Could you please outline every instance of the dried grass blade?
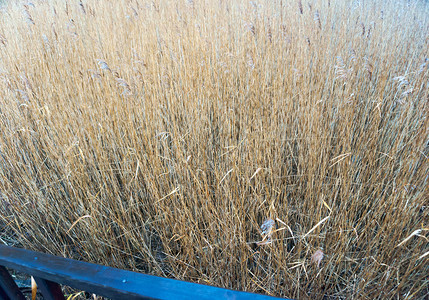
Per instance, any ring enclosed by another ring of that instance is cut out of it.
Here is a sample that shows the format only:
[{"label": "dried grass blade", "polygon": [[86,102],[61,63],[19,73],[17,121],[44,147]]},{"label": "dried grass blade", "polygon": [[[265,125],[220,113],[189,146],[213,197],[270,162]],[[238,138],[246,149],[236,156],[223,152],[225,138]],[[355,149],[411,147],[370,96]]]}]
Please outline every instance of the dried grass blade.
[{"label": "dried grass blade", "polygon": [[402,245],[412,238],[414,236],[420,234],[422,230],[421,229],[417,229],[419,230],[416,230],[409,235],[409,236],[396,246],[397,247],[401,246]]},{"label": "dried grass blade", "polygon": [[310,231],[306,233],[303,237],[304,238],[310,234],[312,232],[323,223],[331,217],[329,216],[326,217],[317,223]]},{"label": "dried grass blade", "polygon": [[85,215],[83,216],[78,218],[71,226],[67,231],[66,234],[68,234],[79,221],[86,218],[91,218],[93,217],[89,215]]}]

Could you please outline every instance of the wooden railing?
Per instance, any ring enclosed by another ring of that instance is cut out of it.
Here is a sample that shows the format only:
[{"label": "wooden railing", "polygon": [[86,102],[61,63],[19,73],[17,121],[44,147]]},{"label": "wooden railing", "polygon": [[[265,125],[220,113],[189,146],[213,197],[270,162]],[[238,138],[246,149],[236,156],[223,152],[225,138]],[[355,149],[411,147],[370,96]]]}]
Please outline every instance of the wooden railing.
[{"label": "wooden railing", "polygon": [[231,290],[200,284],[153,276],[74,260],[17,248],[0,245],[0,299],[20,300],[25,298],[23,294],[6,268],[12,269],[33,276],[44,299],[51,300],[65,299],[60,284],[74,288],[80,291],[84,291],[112,299],[123,299],[127,300],[136,299],[226,299],[267,300],[276,298],[268,296]]}]

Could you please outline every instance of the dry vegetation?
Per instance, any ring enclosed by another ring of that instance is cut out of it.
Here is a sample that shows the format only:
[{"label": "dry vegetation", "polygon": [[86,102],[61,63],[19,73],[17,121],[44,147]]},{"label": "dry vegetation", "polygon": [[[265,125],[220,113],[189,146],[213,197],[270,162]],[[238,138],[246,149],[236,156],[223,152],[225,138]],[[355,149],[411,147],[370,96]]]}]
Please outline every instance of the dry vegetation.
[{"label": "dry vegetation", "polygon": [[143,1],[133,0],[39,1],[5,4],[0,13],[0,218],[2,225],[2,242],[102,264],[223,287],[302,299],[372,299],[377,298],[420,299],[428,296],[429,249],[428,170],[429,5],[421,1],[319,1],[315,0],[281,1]]}]

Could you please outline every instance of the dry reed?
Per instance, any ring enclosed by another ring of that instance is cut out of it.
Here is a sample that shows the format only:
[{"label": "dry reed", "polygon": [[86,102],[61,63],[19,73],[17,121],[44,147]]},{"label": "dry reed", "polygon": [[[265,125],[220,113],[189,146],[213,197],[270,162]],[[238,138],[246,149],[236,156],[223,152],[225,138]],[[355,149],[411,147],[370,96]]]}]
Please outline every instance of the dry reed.
[{"label": "dry reed", "polygon": [[[415,299],[428,297],[428,159],[429,153],[428,106],[429,8],[425,1],[183,1],[95,0],[75,1],[35,0],[30,3],[11,1],[0,10],[0,195],[1,242],[93,262],[224,287],[302,299]],[[268,219],[270,226],[260,227]]]}]

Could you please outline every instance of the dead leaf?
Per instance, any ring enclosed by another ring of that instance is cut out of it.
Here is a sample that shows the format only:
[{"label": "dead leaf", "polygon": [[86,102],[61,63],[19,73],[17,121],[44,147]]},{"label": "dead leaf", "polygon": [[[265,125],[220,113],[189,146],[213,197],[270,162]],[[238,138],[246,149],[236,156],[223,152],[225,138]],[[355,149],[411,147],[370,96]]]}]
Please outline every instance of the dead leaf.
[{"label": "dead leaf", "polygon": [[318,250],[313,254],[311,258],[311,262],[317,264],[318,269],[319,267],[321,262],[324,256],[324,255],[323,251],[319,249],[320,250]]},{"label": "dead leaf", "polygon": [[37,285],[35,280],[31,275],[31,286],[32,296],[32,300],[35,300],[36,299],[37,289]]}]

